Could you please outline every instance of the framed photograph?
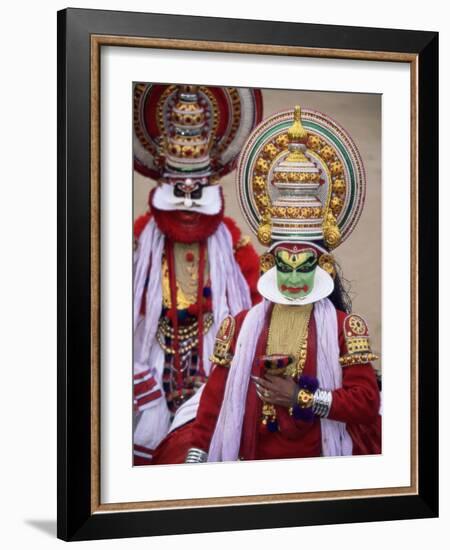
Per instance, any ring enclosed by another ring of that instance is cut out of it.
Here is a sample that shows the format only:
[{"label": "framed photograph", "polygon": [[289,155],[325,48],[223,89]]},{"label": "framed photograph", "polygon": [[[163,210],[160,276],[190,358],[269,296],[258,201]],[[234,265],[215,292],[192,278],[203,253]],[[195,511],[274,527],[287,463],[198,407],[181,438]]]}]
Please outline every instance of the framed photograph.
[{"label": "framed photograph", "polygon": [[58,12],[58,536],[64,541],[433,517],[438,516],[438,293],[437,289],[438,135],[438,34],[431,32],[71,9]]}]

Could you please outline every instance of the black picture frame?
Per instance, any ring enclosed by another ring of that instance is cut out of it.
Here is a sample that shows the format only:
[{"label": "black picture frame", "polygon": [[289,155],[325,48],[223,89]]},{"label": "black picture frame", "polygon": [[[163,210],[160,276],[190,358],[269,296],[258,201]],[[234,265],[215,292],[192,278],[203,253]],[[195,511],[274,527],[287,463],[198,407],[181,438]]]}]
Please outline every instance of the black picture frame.
[{"label": "black picture frame", "polygon": [[[58,11],[58,473],[58,537],[65,540],[78,540],[235,530],[436,517],[438,513],[438,143],[438,33],[432,32],[183,16],[79,9]],[[214,41],[241,44],[288,46],[330,50],[330,57],[361,52],[381,52],[413,55],[417,63],[417,134],[422,137],[417,144],[417,249],[418,281],[417,307],[418,353],[418,490],[416,495],[226,506],[95,513],[92,503],[92,485],[96,482],[92,467],[91,440],[92,421],[91,410],[92,383],[90,366],[93,352],[91,333],[91,215],[91,38],[94,34],[122,37],[149,37],[176,40]]]}]

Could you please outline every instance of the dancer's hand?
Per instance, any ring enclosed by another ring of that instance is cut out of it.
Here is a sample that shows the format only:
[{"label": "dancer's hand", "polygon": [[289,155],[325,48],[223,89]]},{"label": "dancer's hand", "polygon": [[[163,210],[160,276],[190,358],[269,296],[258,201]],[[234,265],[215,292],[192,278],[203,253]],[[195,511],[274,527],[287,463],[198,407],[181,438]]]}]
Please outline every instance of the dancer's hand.
[{"label": "dancer's hand", "polygon": [[270,404],[282,406],[288,408],[293,405],[294,395],[298,389],[297,385],[291,377],[277,376],[266,374],[263,378],[252,376],[252,379],[256,386],[257,395],[265,402]]}]

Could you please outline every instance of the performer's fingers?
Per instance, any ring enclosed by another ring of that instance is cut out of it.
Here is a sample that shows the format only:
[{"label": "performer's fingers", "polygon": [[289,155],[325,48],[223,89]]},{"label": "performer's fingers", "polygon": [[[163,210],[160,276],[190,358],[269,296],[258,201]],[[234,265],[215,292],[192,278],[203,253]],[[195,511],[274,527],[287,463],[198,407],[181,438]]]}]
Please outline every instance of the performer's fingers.
[{"label": "performer's fingers", "polygon": [[272,380],[266,377],[262,379],[261,378],[261,383],[264,383],[265,387],[270,388],[268,389],[276,390],[278,389],[280,380],[276,377],[272,377]]},{"label": "performer's fingers", "polygon": [[265,402],[276,405],[281,405],[285,402],[283,398],[280,394],[271,392],[262,392],[262,395]]},{"label": "performer's fingers", "polygon": [[267,386],[271,391],[275,391],[280,394],[284,396],[291,396],[293,391],[292,386],[295,385],[295,381],[290,382],[289,380],[282,378],[278,378],[268,384],[272,384]]},{"label": "performer's fingers", "polygon": [[269,387],[269,383],[265,380],[263,378],[253,377],[252,378],[253,382],[255,383],[257,387],[268,389]]},{"label": "performer's fingers", "polygon": [[278,394],[282,393],[280,388],[275,384],[268,383],[263,387],[267,390],[273,394]]},{"label": "performer's fingers", "polygon": [[291,379],[274,375],[270,374],[267,374],[265,378],[268,382],[278,388],[281,388],[289,384]]},{"label": "performer's fingers", "polygon": [[265,402],[271,404],[278,404],[279,400],[279,398],[275,395],[270,392],[264,391],[266,390],[257,389],[257,394],[260,399]]},{"label": "performer's fingers", "polygon": [[264,379],[261,379],[261,378],[256,381],[255,382],[256,385],[265,389],[269,389],[273,386],[269,382]]},{"label": "performer's fingers", "polygon": [[277,376],[274,374],[266,374],[266,376],[262,379],[265,380],[269,384],[278,388],[282,387],[284,382],[284,379],[279,376]]},{"label": "performer's fingers", "polygon": [[257,390],[257,394],[259,398],[263,401],[270,402],[268,397],[262,392]]},{"label": "performer's fingers", "polygon": [[264,389],[262,385],[258,382],[254,382],[255,384],[255,386],[257,390],[258,391],[262,392]]}]

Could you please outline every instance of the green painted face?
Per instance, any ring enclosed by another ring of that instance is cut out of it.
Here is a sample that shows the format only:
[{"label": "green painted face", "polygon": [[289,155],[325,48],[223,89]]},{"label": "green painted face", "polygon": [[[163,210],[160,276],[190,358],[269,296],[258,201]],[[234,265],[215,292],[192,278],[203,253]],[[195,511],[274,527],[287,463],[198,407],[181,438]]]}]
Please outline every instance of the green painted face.
[{"label": "green painted face", "polygon": [[294,251],[281,247],[275,251],[275,259],[277,271],[277,282],[280,292],[286,297],[292,299],[306,297],[313,290],[315,272],[317,265],[317,257],[316,252],[312,249],[304,249],[300,251]]}]

